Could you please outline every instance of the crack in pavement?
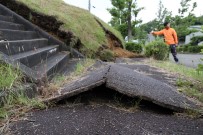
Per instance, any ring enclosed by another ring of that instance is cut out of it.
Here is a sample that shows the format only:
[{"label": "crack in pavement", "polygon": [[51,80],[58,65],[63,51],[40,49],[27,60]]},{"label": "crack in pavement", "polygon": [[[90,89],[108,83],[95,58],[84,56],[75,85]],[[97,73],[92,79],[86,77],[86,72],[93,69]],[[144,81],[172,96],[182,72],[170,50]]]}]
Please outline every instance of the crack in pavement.
[{"label": "crack in pavement", "polygon": [[104,67],[103,67],[91,72],[80,79],[72,82],[64,86],[64,87],[60,92],[62,93],[55,95],[55,96],[45,100],[45,102],[56,102],[69,97],[74,96],[83,92],[90,90],[99,86],[104,85],[108,88],[112,89],[118,92],[131,97],[138,97],[145,100],[152,102],[163,107],[171,109],[177,111],[191,110],[195,110],[199,108],[198,107],[197,105],[182,94],[178,92],[172,87],[169,85],[158,80],[152,78],[148,76],[142,74],[136,71],[129,68],[114,64],[110,64]]}]

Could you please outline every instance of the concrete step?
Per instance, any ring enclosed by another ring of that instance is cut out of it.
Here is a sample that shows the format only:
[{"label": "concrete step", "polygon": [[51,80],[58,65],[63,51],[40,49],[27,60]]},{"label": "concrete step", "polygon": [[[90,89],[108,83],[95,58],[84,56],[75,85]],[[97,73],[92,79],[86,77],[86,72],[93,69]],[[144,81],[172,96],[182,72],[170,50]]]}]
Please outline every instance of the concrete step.
[{"label": "concrete step", "polygon": [[18,30],[24,30],[24,26],[20,24],[13,23],[4,21],[0,21],[0,29],[5,29]]},{"label": "concrete step", "polygon": [[38,34],[36,32],[32,31],[26,31],[14,30],[4,29],[0,29],[0,39],[5,39],[9,41],[18,40],[24,40],[31,39],[35,39],[39,38]]},{"label": "concrete step", "polygon": [[45,61],[37,65],[32,67],[33,70],[37,71],[36,79],[37,78],[39,79],[46,76],[49,78],[52,78],[54,74],[59,73],[67,64],[68,60],[70,57],[70,53],[68,52],[60,52],[54,55],[55,56],[50,57]]},{"label": "concrete step", "polygon": [[0,15],[0,21],[13,22],[14,21],[12,17],[10,16],[8,16]]},{"label": "concrete step", "polygon": [[42,63],[48,59],[50,57],[56,54],[59,50],[59,45],[52,45],[54,46],[49,46],[41,48],[38,48],[38,49],[26,52],[17,54],[15,55],[10,56],[11,59],[18,60],[23,64],[29,67],[32,67],[40,63]]},{"label": "concrete step", "polygon": [[48,45],[48,40],[44,38],[40,38],[40,39],[23,40],[9,41],[1,41],[0,44],[0,51],[8,55],[14,55],[19,53],[28,52],[26,51],[36,50],[36,49],[44,47]]}]

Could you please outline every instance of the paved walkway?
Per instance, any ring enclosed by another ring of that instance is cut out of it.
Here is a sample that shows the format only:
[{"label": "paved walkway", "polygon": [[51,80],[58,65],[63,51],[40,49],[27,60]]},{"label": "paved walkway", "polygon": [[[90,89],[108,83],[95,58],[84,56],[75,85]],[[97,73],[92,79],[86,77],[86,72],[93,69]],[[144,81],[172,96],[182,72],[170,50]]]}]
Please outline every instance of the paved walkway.
[{"label": "paved walkway", "polygon": [[[198,64],[201,64],[199,63],[203,64],[203,61],[200,60],[200,58],[203,58],[203,55],[197,54],[178,54],[177,57],[179,58],[179,62],[184,65],[189,67],[196,68],[197,68]],[[174,62],[172,55],[170,53],[170,55],[169,59]]]}]

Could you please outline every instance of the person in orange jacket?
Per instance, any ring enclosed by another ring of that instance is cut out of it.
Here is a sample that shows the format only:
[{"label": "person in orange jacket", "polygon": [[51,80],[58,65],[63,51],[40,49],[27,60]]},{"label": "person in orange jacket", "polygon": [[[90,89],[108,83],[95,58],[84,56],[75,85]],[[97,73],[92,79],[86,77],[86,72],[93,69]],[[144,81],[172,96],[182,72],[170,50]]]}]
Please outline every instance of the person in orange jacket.
[{"label": "person in orange jacket", "polygon": [[178,44],[178,39],[176,31],[172,28],[171,29],[170,24],[169,22],[165,22],[164,25],[165,28],[163,30],[159,31],[152,31],[151,34],[158,35],[164,35],[164,39],[166,44],[169,45],[170,49],[171,52],[176,63],[177,62],[179,61],[177,57],[176,47]]}]

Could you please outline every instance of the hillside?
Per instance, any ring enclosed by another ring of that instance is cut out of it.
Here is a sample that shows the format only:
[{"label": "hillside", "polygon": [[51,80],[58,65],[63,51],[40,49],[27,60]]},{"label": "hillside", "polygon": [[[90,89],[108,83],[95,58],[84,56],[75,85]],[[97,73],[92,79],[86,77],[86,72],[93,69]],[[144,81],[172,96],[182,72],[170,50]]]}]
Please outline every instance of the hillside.
[{"label": "hillside", "polygon": [[88,57],[94,58],[97,57],[101,57],[101,55],[106,55],[105,52],[110,52],[104,50],[112,50],[115,56],[120,57],[132,57],[136,55],[123,49],[124,47],[124,42],[123,38],[120,33],[93,15],[89,13],[89,11],[76,7],[67,4],[61,0],[19,0],[14,1],[10,0],[6,1],[0,0],[1,3],[8,7],[40,27],[58,38],[63,41],[68,45],[72,46],[78,50],[83,54]]}]

